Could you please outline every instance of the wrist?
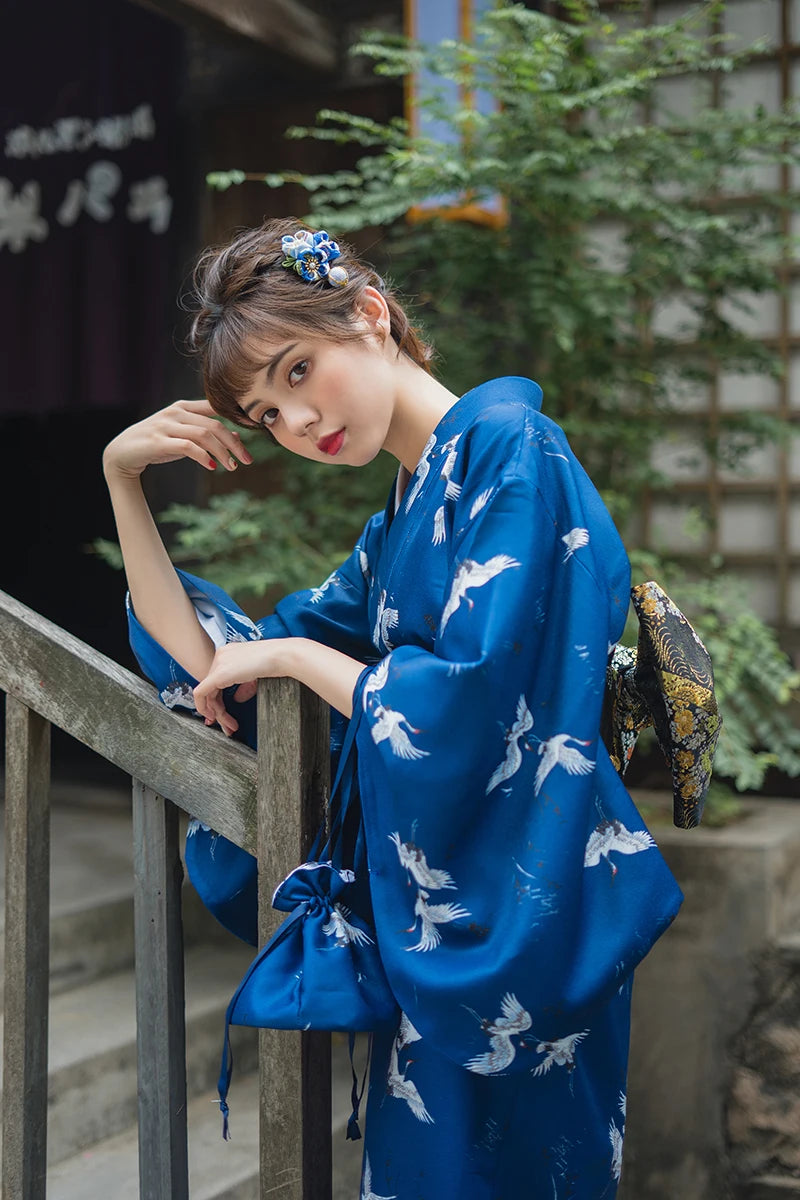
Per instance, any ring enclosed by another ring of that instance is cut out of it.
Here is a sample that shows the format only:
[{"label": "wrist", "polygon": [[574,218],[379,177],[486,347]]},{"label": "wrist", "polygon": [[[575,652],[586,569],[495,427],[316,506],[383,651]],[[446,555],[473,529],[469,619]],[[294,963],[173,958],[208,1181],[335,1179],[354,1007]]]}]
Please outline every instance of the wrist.
[{"label": "wrist", "polygon": [[304,682],[305,666],[308,660],[308,649],[311,644],[308,639],[297,637],[286,637],[271,643],[278,648],[278,663],[279,669],[274,673]]},{"label": "wrist", "polygon": [[115,461],[113,454],[109,452],[108,446],[103,455],[102,463],[104,476],[109,486],[118,483],[139,483],[142,471],[131,471],[124,468]]}]

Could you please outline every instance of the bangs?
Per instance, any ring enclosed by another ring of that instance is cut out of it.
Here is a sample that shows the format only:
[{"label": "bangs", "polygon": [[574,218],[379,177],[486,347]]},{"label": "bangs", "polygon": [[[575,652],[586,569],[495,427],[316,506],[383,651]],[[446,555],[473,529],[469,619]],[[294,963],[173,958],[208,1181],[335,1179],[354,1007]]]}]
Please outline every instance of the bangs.
[{"label": "bangs", "polygon": [[368,333],[352,324],[352,298],[339,299],[339,312],[331,314],[331,304],[312,306],[307,296],[301,293],[296,304],[277,306],[264,304],[255,297],[223,310],[208,338],[204,352],[204,380],[208,401],[220,415],[250,429],[255,424],[243,414],[238,402],[251,388],[258,374],[266,365],[267,347],[274,347],[283,342],[304,339],[342,343],[366,338]]},{"label": "bangs", "polygon": [[297,334],[297,322],[281,321],[275,314],[261,310],[256,313],[249,314],[233,309],[223,313],[215,330],[207,345],[204,364],[204,380],[207,397],[212,406],[219,414],[236,423],[249,428],[255,423],[245,416],[238,402],[251,388],[258,374],[266,365],[265,344],[275,344]]}]

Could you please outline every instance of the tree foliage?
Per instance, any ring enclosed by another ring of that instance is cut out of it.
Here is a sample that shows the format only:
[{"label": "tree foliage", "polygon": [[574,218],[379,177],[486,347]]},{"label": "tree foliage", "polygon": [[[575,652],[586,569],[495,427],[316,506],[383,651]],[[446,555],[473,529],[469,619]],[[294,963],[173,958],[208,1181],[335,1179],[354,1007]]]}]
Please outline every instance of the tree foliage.
[{"label": "tree foliage", "polygon": [[[327,175],[213,173],[208,183],[222,189],[256,178],[273,187],[299,182],[309,194],[310,222],[337,235],[370,227],[386,227],[377,264],[410,297],[437,348],[444,382],[458,393],[497,373],[533,376],[543,385],[547,413],[559,421],[620,524],[637,508],[644,487],[661,481],[652,467],[652,446],[676,420],[685,390],[705,385],[718,369],[769,374],[780,369],[770,352],[745,329],[752,303],[780,286],[776,266],[788,249],[780,226],[783,200],[759,186],[760,168],[800,158],[796,110],[738,109],[701,102],[760,50],[709,32],[723,7],[703,4],[678,19],[646,27],[631,6],[617,19],[590,0],[569,0],[560,19],[506,3],[482,17],[471,42],[424,47],[387,35],[366,36],[356,52],[370,56],[377,73],[400,80],[420,70],[435,83],[423,109],[445,133],[439,141],[399,120],[383,124],[344,112],[324,110],[314,128],[289,130],[289,136],[334,141],[354,150],[355,165]],[[173,509],[164,516],[179,523],[177,554],[191,557],[237,594],[316,583],[346,552],[369,511],[383,504],[388,475],[384,464],[367,473],[338,470],[323,478],[318,468],[298,459],[281,463],[283,491],[259,501],[240,493],[213,498],[207,510]],[[785,716],[785,701],[798,684],[770,631],[739,603],[722,612],[719,582],[687,599],[714,654],[727,727],[719,765],[741,787],[758,786],[770,762],[797,774],[799,748]],[[732,462],[759,440],[780,434],[776,421],[753,412],[721,417],[703,432],[707,452]],[[500,197],[507,219],[500,227],[436,215],[409,223],[406,214],[425,205],[481,204]],[[702,100],[688,112],[684,99],[695,92]],[[275,450],[262,449],[274,471]],[[453,83],[463,99],[453,105]]]},{"label": "tree foliage", "polygon": [[[561,20],[511,4],[485,14],[471,43],[448,42],[428,48],[376,34],[355,49],[373,58],[377,73],[399,78],[421,71],[442,84],[423,101],[423,110],[446,135],[435,141],[398,120],[386,124],[326,109],[313,129],[290,129],[289,136],[331,140],[364,149],[355,166],[326,176],[264,175],[269,186],[298,181],[309,192],[312,222],[340,234],[370,226],[392,227],[384,249],[393,277],[416,302],[441,358],[443,378],[458,393],[494,371],[533,376],[544,386],[548,413],[558,419],[617,517],[625,517],[654,476],[649,451],[668,423],[683,389],[707,382],[716,369],[774,373],[776,360],[743,326],[753,301],[777,287],[776,265],[785,249],[780,227],[781,199],[757,186],[759,167],[798,159],[797,113],[699,105],[692,111],[671,112],[669,87],[709,95],[713,79],[724,81],[757,51],[706,32],[720,5],[704,5],[671,22],[640,28],[632,14],[615,21],[587,0],[575,0]],[[775,423],[752,412],[727,417],[705,433],[708,450],[734,460],[755,441],[776,433]],[[437,216],[410,225],[401,220],[409,211],[437,200],[444,209],[460,198],[477,205],[500,196],[508,218],[503,228]],[[216,173],[210,180],[218,187],[248,176]],[[455,84],[465,100],[456,107],[446,84]]]}]

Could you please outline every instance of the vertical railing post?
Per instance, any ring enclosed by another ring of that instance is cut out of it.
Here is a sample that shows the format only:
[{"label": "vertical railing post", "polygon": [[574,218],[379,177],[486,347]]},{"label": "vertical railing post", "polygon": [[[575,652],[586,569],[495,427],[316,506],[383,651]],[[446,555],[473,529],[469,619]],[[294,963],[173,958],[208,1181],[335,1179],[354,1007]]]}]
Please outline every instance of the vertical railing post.
[{"label": "vertical railing post", "polygon": [[138,781],[133,780],[134,893],[138,1083],[139,1129],[139,1193],[142,1200],[189,1200],[188,1175],[183,937],[181,919],[181,887],[183,874],[178,845],[178,809]]},{"label": "vertical railing post", "polygon": [[[259,932],[262,945],[284,916],[271,908],[271,896],[276,884],[305,858],[323,815],[329,780],[328,707],[313,693],[292,679],[279,678],[260,681],[258,705],[258,790]],[[260,1082],[260,1196],[266,1200],[330,1200],[332,1183],[331,1124],[331,1067],[330,1034],[261,1030],[259,1036]]]},{"label": "vertical railing post", "polygon": [[8,694],[6,714],[5,855],[5,954],[2,1196],[7,1200],[44,1200],[46,1192],[48,1023],[49,976],[50,723]]}]

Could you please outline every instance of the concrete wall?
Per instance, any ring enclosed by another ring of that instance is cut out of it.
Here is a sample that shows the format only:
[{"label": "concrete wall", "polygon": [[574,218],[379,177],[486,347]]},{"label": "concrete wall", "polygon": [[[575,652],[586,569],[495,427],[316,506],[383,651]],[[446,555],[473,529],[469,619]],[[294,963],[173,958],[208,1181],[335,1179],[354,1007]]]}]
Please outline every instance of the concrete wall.
[{"label": "concrete wall", "polygon": [[[653,825],[654,834],[685,893],[685,904],[675,923],[637,972],[625,1155],[620,1200],[716,1200],[754,1195],[749,1183],[759,1171],[776,1165],[753,1140],[771,1145],[769,1127],[760,1129],[752,1100],[759,1092],[771,1094],[772,1082],[752,1072],[759,1053],[744,1050],[754,1042],[748,1030],[773,1003],[770,981],[784,991],[785,971],[763,972],[771,954],[790,955],[800,932],[800,803],[773,800],[748,803],[748,815],[725,829],[679,830]],[[800,1123],[784,1128],[782,1154],[786,1176],[800,1160]],[[776,1017],[784,1042],[792,1028],[791,1003],[778,1008]],[[800,985],[795,988],[794,1038],[800,1025]]]}]

